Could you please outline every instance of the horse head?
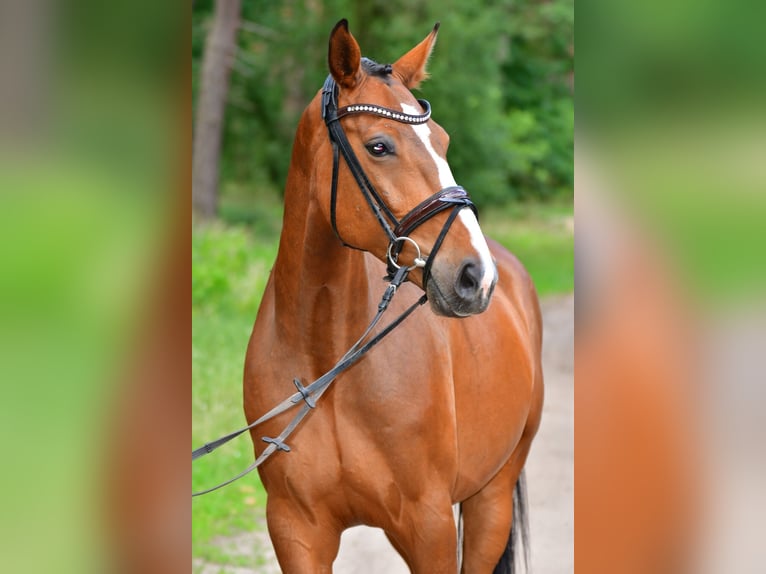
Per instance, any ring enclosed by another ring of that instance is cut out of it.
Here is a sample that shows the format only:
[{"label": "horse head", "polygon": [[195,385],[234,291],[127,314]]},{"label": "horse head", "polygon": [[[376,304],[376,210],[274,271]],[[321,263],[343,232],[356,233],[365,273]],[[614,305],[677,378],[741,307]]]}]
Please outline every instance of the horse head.
[{"label": "horse head", "polygon": [[[462,317],[483,312],[488,306],[497,278],[497,270],[467,194],[455,181],[446,158],[449,137],[445,130],[430,118],[430,106],[426,101],[416,99],[412,92],[427,77],[426,64],[436,41],[438,23],[426,38],[391,65],[382,65],[362,57],[358,44],[343,20],[335,26],[329,41],[329,76],[323,95],[323,113],[336,149],[333,164],[332,184],[316,185],[316,193],[328,195],[319,200],[328,222],[345,244],[367,251],[388,264],[390,271],[401,266],[411,267],[410,279],[427,292],[433,311],[443,316]],[[318,168],[325,176],[329,175],[327,164],[320,161]],[[339,160],[338,146],[345,161]]]}]

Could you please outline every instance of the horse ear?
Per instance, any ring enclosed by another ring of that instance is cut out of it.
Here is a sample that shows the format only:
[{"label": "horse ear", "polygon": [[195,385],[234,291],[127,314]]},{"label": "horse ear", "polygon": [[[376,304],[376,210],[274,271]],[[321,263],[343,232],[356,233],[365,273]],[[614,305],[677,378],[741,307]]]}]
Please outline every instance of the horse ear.
[{"label": "horse ear", "polygon": [[436,41],[437,34],[441,23],[437,22],[429,35],[416,46],[407,53],[397,60],[393,67],[393,72],[402,82],[407,88],[412,89],[419,87],[419,84],[428,77],[426,66]]},{"label": "horse ear", "polygon": [[347,89],[353,89],[361,79],[361,52],[358,44],[348,29],[348,23],[347,19],[342,19],[336,25],[330,35],[328,60],[330,72],[338,85]]}]

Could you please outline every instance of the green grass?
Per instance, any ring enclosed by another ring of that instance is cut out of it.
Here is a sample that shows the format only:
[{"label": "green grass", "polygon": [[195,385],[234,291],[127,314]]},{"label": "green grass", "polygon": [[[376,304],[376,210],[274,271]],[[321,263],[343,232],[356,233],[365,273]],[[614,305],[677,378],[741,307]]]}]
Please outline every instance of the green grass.
[{"label": "green grass", "polygon": [[[193,327],[192,338],[193,416],[192,439],[193,448],[243,426],[245,422],[242,406],[242,373],[245,351],[260,300],[276,253],[278,239],[277,232],[265,236],[249,227],[215,224],[194,229],[192,241],[192,315]],[[214,543],[214,537],[254,528],[263,523],[265,492],[255,472],[220,490],[192,500],[192,556],[213,562],[233,565]],[[195,491],[214,486],[246,468],[254,460],[249,435],[245,434],[216,452],[195,462],[192,467],[192,487]]]},{"label": "green grass", "polygon": [[[192,446],[195,447],[245,425],[242,404],[242,371],[245,352],[253,322],[277,250],[280,213],[275,200],[267,200],[253,207],[232,201],[224,211],[236,222],[195,227],[192,239],[193,332],[192,337],[193,415]],[[480,221],[486,234],[501,242],[518,256],[530,271],[542,296],[573,290],[573,235],[570,223],[573,211],[571,203],[532,204],[483,209]],[[241,565],[242,557],[228,557],[215,542],[215,538],[262,527],[266,495],[254,471],[245,478],[216,492],[192,500],[192,553],[195,558],[232,566]],[[249,435],[245,434],[214,453],[195,462],[192,468],[192,489],[197,490],[214,485],[236,474],[252,462],[252,447]]]},{"label": "green grass", "polygon": [[[203,310],[193,310],[192,361],[193,389],[193,420],[192,447],[196,447],[246,424],[242,407],[242,367],[247,343],[254,318],[251,314]],[[193,555],[218,562],[216,547],[209,542],[216,536],[243,530],[252,530],[262,519],[266,494],[255,472],[239,481],[218,491],[192,500],[192,533]],[[250,436],[246,433],[216,452],[195,462],[192,467],[192,487],[195,491],[213,486],[233,476],[248,466],[253,460]]]},{"label": "green grass", "polygon": [[540,296],[571,292],[574,288],[574,257],[573,208],[572,203],[525,203],[484,209],[480,214],[480,222],[484,233],[502,244],[519,258],[531,275]]}]

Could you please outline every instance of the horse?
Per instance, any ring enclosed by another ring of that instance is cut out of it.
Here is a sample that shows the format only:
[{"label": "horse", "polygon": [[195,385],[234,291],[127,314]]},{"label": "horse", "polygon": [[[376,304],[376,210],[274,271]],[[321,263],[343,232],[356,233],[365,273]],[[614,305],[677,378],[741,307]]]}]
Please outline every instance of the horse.
[{"label": "horse", "polygon": [[[510,571],[514,552],[514,514],[523,515],[522,470],[540,422],[543,398],[541,310],[532,280],[516,257],[483,235],[467,194],[455,181],[445,156],[450,137],[430,116],[430,105],[411,94],[427,76],[426,65],[437,39],[438,22],[427,37],[390,66],[363,57],[345,19],[336,24],[329,37],[329,79],[305,109],[298,123],[285,190],[283,224],[278,252],[257,315],[245,358],[243,398],[246,418],[251,423],[297,387],[328,372],[355,342],[378,307],[386,273],[404,268],[411,273],[398,287],[391,309],[404,314],[407,304],[425,293],[428,302],[336,380],[297,428],[288,445],[262,434],[277,435],[290,420],[286,412],[250,430],[256,458],[268,447],[286,449],[257,467],[267,494],[267,527],[280,565],[284,573],[331,572],[343,530],[360,524],[381,528],[413,573],[462,572],[476,573]],[[452,506],[460,504],[460,518],[456,520]]]}]

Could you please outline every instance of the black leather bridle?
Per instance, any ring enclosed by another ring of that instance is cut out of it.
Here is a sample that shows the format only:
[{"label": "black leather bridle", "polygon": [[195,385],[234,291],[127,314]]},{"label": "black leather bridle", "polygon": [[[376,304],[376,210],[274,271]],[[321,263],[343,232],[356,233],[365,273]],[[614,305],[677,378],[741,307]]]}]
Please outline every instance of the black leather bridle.
[{"label": "black leather bridle", "polygon": [[[463,187],[453,186],[442,189],[416,206],[399,221],[375,190],[363,170],[340,124],[340,119],[351,114],[362,113],[373,114],[411,125],[423,124],[430,119],[430,104],[425,100],[418,100],[425,111],[423,115],[412,115],[370,104],[358,104],[337,108],[337,86],[332,77],[328,76],[322,93],[322,112],[333,147],[333,167],[331,197],[331,224],[340,241],[349,248],[360,249],[344,242],[337,229],[336,212],[339,158],[342,154],[362,193],[389,240],[387,259],[389,284],[380,301],[377,313],[362,335],[330,370],[306,386],[297,378],[292,381],[297,391],[256,420],[246,426],[192,451],[192,460],[202,457],[245,432],[299,405],[301,409],[277,437],[262,437],[268,445],[253,463],[234,477],[213,487],[192,494],[193,497],[214,491],[246,475],[258,467],[275,452],[292,450],[285,442],[311,410],[316,408],[318,400],[340,374],[349,368],[428,300],[425,294],[375,335],[371,335],[400,286],[407,278],[409,272],[418,267],[423,267],[423,289],[425,290],[433,260],[453,222],[462,208],[468,207],[477,212]],[[415,229],[438,214],[448,209],[452,209],[427,258],[423,259],[418,245],[409,236]],[[396,262],[405,242],[415,245],[417,254],[412,266],[401,266]]]},{"label": "black leather bridle", "polygon": [[[414,115],[372,104],[356,104],[337,108],[338,87],[331,74],[325,81],[322,93],[322,116],[327,126],[333,149],[333,170],[331,188],[331,224],[336,235],[344,245],[359,250],[343,240],[337,226],[336,209],[339,166],[339,154],[342,154],[348,167],[355,179],[362,194],[388,239],[387,264],[389,278],[399,267],[397,260],[406,241],[414,245],[418,254],[411,268],[423,267],[423,289],[425,290],[433,261],[449,229],[462,208],[469,207],[476,213],[476,208],[463,187],[451,186],[440,190],[416,206],[399,221],[377,192],[365,173],[344,132],[340,120],[344,117],[354,114],[372,114],[406,124],[413,125],[425,124],[432,114],[428,100],[418,99],[424,114]],[[447,209],[452,209],[426,260],[421,257],[420,248],[409,236],[416,228]]]}]

